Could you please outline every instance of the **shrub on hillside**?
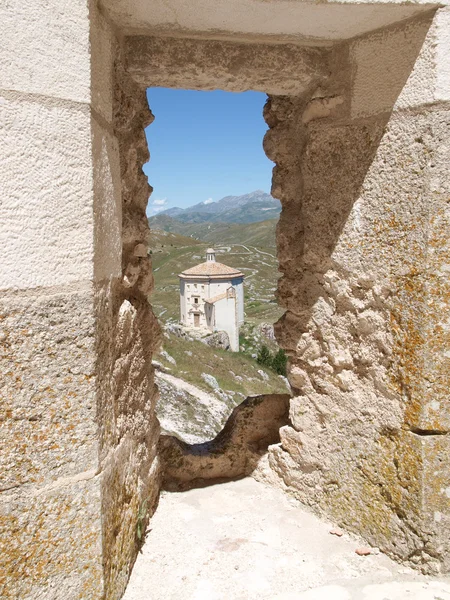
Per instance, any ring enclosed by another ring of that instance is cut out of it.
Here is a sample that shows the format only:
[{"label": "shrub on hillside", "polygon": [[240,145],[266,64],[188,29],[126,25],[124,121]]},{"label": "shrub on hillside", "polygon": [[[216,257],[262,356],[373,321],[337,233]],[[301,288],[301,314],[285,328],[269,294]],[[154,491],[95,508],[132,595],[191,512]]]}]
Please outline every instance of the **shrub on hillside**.
[{"label": "shrub on hillside", "polygon": [[270,351],[266,345],[263,345],[259,351],[257,357],[257,363],[263,366],[270,367],[272,366],[273,357]]},{"label": "shrub on hillside", "polygon": [[272,368],[280,375],[286,376],[287,356],[283,349],[279,349],[273,358],[272,363]]},{"label": "shrub on hillside", "polygon": [[273,354],[270,351],[267,346],[263,345],[259,351],[257,357],[257,362],[261,365],[273,369],[277,374],[281,375],[286,376],[286,372],[287,356],[283,349],[279,349],[277,353]]}]

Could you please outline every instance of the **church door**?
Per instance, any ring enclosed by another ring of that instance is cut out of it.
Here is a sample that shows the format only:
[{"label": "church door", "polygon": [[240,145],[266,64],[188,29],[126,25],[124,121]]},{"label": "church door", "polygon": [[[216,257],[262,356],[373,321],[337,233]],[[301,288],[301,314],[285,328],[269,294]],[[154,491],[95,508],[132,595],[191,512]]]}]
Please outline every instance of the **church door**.
[{"label": "church door", "polygon": [[200,325],[200,315],[198,314],[194,314],[194,327],[199,327]]}]

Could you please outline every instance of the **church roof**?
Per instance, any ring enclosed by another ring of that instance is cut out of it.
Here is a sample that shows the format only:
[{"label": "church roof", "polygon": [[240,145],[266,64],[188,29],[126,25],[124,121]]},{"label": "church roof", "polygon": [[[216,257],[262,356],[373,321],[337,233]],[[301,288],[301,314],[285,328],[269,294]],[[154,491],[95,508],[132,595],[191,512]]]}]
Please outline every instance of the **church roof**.
[{"label": "church roof", "polygon": [[216,302],[225,298],[227,298],[228,294],[229,293],[225,292],[205,300],[205,302],[209,304],[213,304]]},{"label": "church roof", "polygon": [[234,298],[236,297],[235,292],[233,287],[228,288],[225,292],[224,292],[213,297],[206,299],[205,298],[205,302],[209,304],[213,304],[225,298]]},{"label": "church roof", "polygon": [[205,277],[243,277],[242,272],[232,267],[213,261],[208,261],[183,271],[179,277],[207,276]]}]

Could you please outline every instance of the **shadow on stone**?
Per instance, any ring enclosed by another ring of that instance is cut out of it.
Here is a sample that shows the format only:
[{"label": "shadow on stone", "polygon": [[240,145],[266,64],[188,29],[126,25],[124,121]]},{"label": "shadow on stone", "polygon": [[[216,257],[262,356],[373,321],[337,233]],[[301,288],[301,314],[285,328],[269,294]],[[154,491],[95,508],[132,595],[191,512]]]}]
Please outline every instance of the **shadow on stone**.
[{"label": "shadow on stone", "polygon": [[252,397],[248,398],[233,410],[222,431],[212,441],[190,445],[172,436],[160,436],[159,451],[163,473],[163,488],[172,491],[204,486],[232,479],[236,479],[249,475],[256,467],[260,459],[267,450],[268,446],[280,441],[279,429],[289,423],[289,394],[273,394]]}]

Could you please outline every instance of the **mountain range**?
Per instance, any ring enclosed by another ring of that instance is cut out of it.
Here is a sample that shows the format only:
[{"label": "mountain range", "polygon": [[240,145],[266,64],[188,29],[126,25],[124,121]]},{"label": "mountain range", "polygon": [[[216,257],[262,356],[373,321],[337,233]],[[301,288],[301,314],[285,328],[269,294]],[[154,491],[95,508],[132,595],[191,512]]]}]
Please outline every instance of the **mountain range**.
[{"label": "mountain range", "polygon": [[169,217],[182,223],[191,224],[196,224],[208,222],[213,223],[253,223],[276,218],[281,210],[280,202],[260,189],[242,196],[227,196],[216,202],[203,202],[184,209],[176,207],[162,211],[149,219],[150,225],[154,227],[163,222],[165,217]]}]

